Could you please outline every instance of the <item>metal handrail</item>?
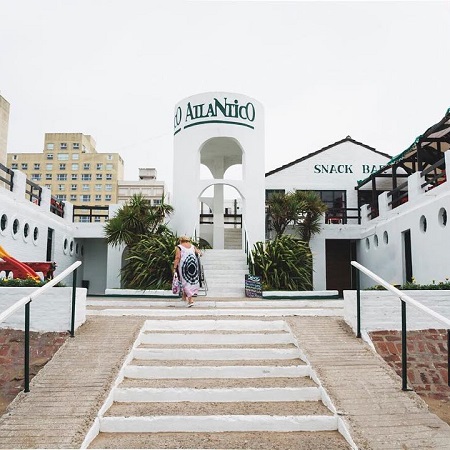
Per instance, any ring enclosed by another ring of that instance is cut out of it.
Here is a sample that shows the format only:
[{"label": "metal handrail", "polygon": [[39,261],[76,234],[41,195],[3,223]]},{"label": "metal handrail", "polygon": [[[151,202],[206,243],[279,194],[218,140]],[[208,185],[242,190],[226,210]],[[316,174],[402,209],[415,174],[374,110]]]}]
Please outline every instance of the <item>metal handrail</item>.
[{"label": "metal handrail", "polygon": [[29,384],[30,348],[30,305],[31,301],[35,299],[41,295],[63,279],[73,271],[72,302],[70,336],[74,338],[75,320],[75,306],[76,292],[77,268],[82,264],[81,260],[74,263],[60,274],[45,284],[45,285],[38,288],[29,295],[23,297],[1,313],[0,314],[0,323],[4,321],[20,308],[25,305],[25,340],[24,375],[24,392],[29,392]]},{"label": "metal handrail", "polygon": [[[371,278],[379,284],[396,295],[401,300],[402,318],[402,390],[407,391],[407,354],[406,331],[406,305],[407,303],[437,320],[445,325],[447,329],[447,347],[448,351],[447,360],[449,374],[450,372],[450,319],[449,319],[424,305],[396,288],[368,269],[355,261],[351,261],[351,265],[358,269],[356,273],[357,301],[357,331],[356,336],[361,339],[361,305],[360,282],[360,272],[362,272]],[[450,387],[450,377],[448,377],[448,384]]]},{"label": "metal handrail", "polygon": [[253,247],[249,238],[246,223],[242,218],[242,227],[244,231],[244,247],[247,258],[247,262],[250,266],[251,270],[252,273],[253,271],[254,265],[254,261],[252,251],[252,247]]}]

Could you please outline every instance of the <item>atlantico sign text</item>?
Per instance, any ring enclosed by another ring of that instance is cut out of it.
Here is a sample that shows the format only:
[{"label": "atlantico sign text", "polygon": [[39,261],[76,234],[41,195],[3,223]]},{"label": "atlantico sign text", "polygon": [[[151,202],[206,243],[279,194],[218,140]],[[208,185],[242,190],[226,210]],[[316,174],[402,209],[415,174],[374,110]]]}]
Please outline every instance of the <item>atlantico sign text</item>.
[{"label": "atlantico sign text", "polygon": [[192,104],[188,102],[184,110],[179,105],[176,110],[174,118],[174,135],[183,129],[198,125],[216,123],[222,123],[243,126],[254,129],[253,123],[256,115],[254,104],[250,102],[241,105],[237,99],[231,102],[225,97],[222,101],[216,98],[211,103]]}]

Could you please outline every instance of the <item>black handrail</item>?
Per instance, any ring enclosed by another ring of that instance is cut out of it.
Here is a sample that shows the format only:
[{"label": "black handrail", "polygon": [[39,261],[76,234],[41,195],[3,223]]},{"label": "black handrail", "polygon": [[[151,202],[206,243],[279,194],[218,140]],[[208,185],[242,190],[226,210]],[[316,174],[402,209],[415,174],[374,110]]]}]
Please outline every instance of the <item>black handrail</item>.
[{"label": "black handrail", "polygon": [[361,338],[361,307],[360,284],[360,271],[364,273],[391,292],[398,296],[401,301],[402,339],[402,390],[404,391],[408,390],[407,385],[407,331],[406,308],[406,304],[407,302],[423,311],[434,318],[447,325],[447,358],[448,380],[448,386],[450,386],[450,320],[436,312],[416,301],[399,290],[360,264],[355,261],[351,261],[351,265],[358,269],[356,273],[357,301],[357,328],[356,337]]},{"label": "black handrail", "polygon": [[[5,184],[9,186],[9,190],[12,191],[13,189],[13,185],[14,171],[12,170],[0,163],[0,181],[4,182]],[[8,175],[9,179],[1,175],[1,172],[5,172],[7,177]]]},{"label": "black handrail", "polygon": [[29,196],[28,197],[29,201],[38,205],[41,205],[42,195],[42,187],[35,183],[27,179],[26,182],[26,187],[25,194]]},{"label": "black handrail", "polygon": [[24,392],[29,392],[30,376],[30,305],[32,300],[36,298],[44,292],[52,287],[63,279],[73,271],[72,301],[71,304],[71,327],[69,331],[70,337],[74,337],[75,325],[76,284],[77,276],[76,277],[77,268],[81,265],[81,261],[77,261],[57,276],[44,285],[38,288],[28,296],[23,297],[0,314],[0,323],[7,318],[22,306],[25,306],[24,347]]},{"label": "black handrail", "polygon": [[[425,179],[425,183],[421,184],[421,189],[430,184],[430,189],[446,181],[445,158],[442,158],[441,160],[423,170],[420,177]],[[434,172],[434,174],[430,176],[426,176],[432,172]],[[436,169],[440,169],[440,172],[437,172]]]},{"label": "black handrail", "polygon": [[388,205],[393,207],[391,208],[394,209],[402,204],[407,202],[408,200],[408,190],[405,191],[404,188],[408,186],[408,182],[405,182],[395,188],[387,193],[388,197],[391,197],[392,200],[388,203]]},{"label": "black handrail", "polygon": [[[242,214],[224,214],[224,224],[226,224],[239,225],[242,229]],[[212,224],[214,223],[213,219],[214,215],[212,213],[208,213],[208,214],[204,213],[200,214],[200,224]]]}]

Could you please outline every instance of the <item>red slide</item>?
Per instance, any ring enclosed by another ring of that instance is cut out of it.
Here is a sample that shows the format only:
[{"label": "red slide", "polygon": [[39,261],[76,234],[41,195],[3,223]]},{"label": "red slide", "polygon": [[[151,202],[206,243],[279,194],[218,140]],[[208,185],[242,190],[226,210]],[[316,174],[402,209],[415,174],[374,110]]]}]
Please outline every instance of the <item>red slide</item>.
[{"label": "red slide", "polygon": [[15,278],[19,278],[24,279],[29,278],[33,278],[37,280],[41,280],[40,279],[39,275],[32,269],[27,265],[17,260],[11,256],[0,246],[0,258],[11,265]]}]

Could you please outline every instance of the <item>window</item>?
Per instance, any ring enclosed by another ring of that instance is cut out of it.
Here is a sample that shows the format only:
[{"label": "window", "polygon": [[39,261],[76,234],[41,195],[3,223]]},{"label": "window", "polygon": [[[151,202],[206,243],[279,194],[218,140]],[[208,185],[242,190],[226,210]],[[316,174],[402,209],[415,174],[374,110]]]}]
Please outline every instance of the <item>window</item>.
[{"label": "window", "polygon": [[86,148],[84,144],[82,147],[82,153],[86,153]]},{"label": "window", "polygon": [[102,174],[97,173],[96,175],[96,179],[98,180],[102,180]]},{"label": "window", "polygon": [[78,143],[73,143],[73,149],[75,150],[79,150],[80,144]]},{"label": "window", "polygon": [[59,165],[59,169],[61,170],[65,170],[66,168],[66,164],[64,163],[60,163]]},{"label": "window", "polygon": [[47,143],[47,150],[52,150],[53,152],[54,148],[54,143]]},{"label": "window", "polygon": [[106,163],[106,170],[113,170],[113,164],[108,163],[107,165]]},{"label": "window", "polygon": [[14,156],[13,154],[13,160],[17,160],[18,158],[19,157],[15,154]]},{"label": "window", "polygon": [[107,191],[111,191],[112,189],[112,185],[110,184],[105,184],[105,190]]},{"label": "window", "polygon": [[53,154],[49,153],[48,155],[47,153],[47,159],[49,160],[53,160]]},{"label": "window", "polygon": [[87,191],[89,191],[89,184],[83,184],[82,186],[82,190]]},{"label": "window", "polygon": [[101,191],[102,189],[102,184],[96,184],[95,186],[95,190],[97,191]]},{"label": "window", "polygon": [[40,181],[41,179],[41,174],[39,173],[35,173],[31,175],[31,181]]},{"label": "window", "polygon": [[75,194],[71,194],[70,197],[70,201],[77,201],[77,195]]},{"label": "window", "polygon": [[107,157],[108,160],[112,160],[113,159],[113,155],[112,154],[108,154]]},{"label": "window", "polygon": [[66,195],[64,194],[57,194],[56,197],[57,200],[60,201],[66,201]]},{"label": "window", "polygon": [[34,163],[34,170],[40,170],[40,164],[38,163]]},{"label": "window", "polygon": [[92,197],[88,194],[83,194],[85,195],[81,195],[81,201],[84,202],[90,202],[91,198]]},{"label": "window", "polygon": [[47,173],[46,176],[46,180],[52,180],[52,174]]},{"label": "window", "polygon": [[78,179],[78,175],[76,174],[72,174],[71,177],[72,180],[74,181]]},{"label": "window", "polygon": [[57,158],[58,160],[63,161],[67,161],[69,158],[69,154],[67,153],[58,153]]},{"label": "window", "polygon": [[47,163],[46,166],[46,170],[48,171],[52,171],[53,169],[53,164],[51,163]]},{"label": "window", "polygon": [[102,199],[102,198],[101,194],[96,194],[95,197],[95,201],[101,201]]},{"label": "window", "polygon": [[97,163],[96,166],[96,170],[103,170],[103,163]]},{"label": "window", "polygon": [[12,163],[11,166],[12,169],[18,169],[18,164],[16,163]]},{"label": "window", "polygon": [[72,160],[79,160],[79,153],[73,153],[72,156]]},{"label": "window", "polygon": [[60,143],[60,149],[64,150],[67,149],[67,143]]},{"label": "window", "polygon": [[76,191],[77,189],[77,184],[71,184],[71,189],[72,191]]},{"label": "window", "polygon": [[90,163],[84,163],[83,165],[83,169],[86,170],[90,170]]},{"label": "window", "polygon": [[284,194],[285,192],[285,190],[283,189],[266,189],[265,194],[266,201],[270,199],[272,195],[276,193],[280,193]]},{"label": "window", "polygon": [[71,168],[71,170],[77,171],[79,167],[78,163],[72,163]]},{"label": "window", "polygon": [[60,181],[67,181],[67,174],[57,174],[57,180]]},{"label": "window", "polygon": [[111,201],[111,194],[106,194],[105,197],[105,201]]},{"label": "window", "polygon": [[21,166],[22,170],[27,170],[28,168],[28,164],[26,163],[22,163]]},{"label": "window", "polygon": [[45,184],[45,186],[47,189],[51,189],[51,184]]},{"label": "window", "polygon": [[112,180],[112,174],[111,173],[107,173],[106,176],[106,180]]},{"label": "window", "polygon": [[153,205],[160,205],[162,204],[162,200],[160,199],[153,199]]},{"label": "window", "polygon": [[91,181],[91,174],[82,174],[81,176],[81,180],[86,181]]},{"label": "window", "polygon": [[64,191],[65,189],[65,185],[63,184],[58,184],[58,190],[60,191]]}]

